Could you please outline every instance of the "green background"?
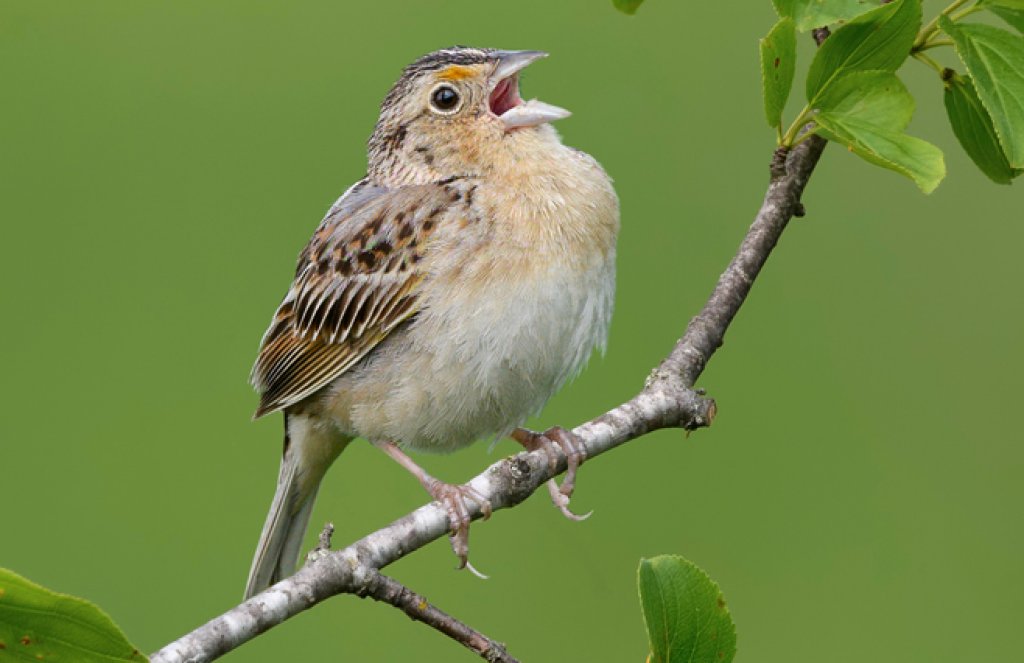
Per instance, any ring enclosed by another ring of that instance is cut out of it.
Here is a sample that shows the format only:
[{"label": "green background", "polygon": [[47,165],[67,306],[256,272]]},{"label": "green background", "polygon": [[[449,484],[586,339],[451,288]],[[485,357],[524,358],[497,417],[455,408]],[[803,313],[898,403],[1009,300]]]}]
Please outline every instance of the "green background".
[{"label": "green background", "polygon": [[[649,0],[635,18],[618,14],[606,0],[488,2],[73,1],[6,0],[0,8],[0,293],[4,313],[0,333],[0,563],[42,584],[99,602],[144,650],[151,651],[237,603],[274,485],[281,442],[280,415],[250,423],[256,399],[245,381],[260,337],[290,279],[295,257],[330,203],[365,170],[364,147],[381,98],[407,61],[451,43],[551,51],[525,75],[524,93],[575,111],[558,126],[566,142],[596,156],[615,179],[623,209],[617,304],[608,353],[554,399],[534,426],[575,425],[632,396],[702,304],[761,202],[774,138],[761,113],[757,41],[775,20],[768,0],[740,3]],[[498,640],[524,661],[642,661],[647,652],[634,581],[639,557],[674,552],[694,560],[720,583],[738,624],[739,661],[924,661],[1011,660],[1019,651],[1024,450],[1019,426],[1024,326],[1021,191],[991,184],[963,157],[946,123],[934,72],[911,62],[901,72],[921,106],[909,131],[946,149],[950,178],[926,198],[908,181],[830,145],[805,195],[808,216],[792,224],[701,382],[718,401],[721,413],[711,431],[661,431],[585,465],[573,504],[596,515],[581,525],[560,518],[543,493],[473,529],[472,558],[491,580],[456,572],[448,543],[440,541],[388,569],[394,576]],[[225,660],[474,660],[474,656],[389,607],[346,596],[329,601],[246,645]],[[356,539],[425,502],[418,483],[367,444],[347,450],[326,481],[312,522],[335,521],[337,544]],[[431,471],[453,482],[468,478],[515,447],[505,440],[488,456],[486,443],[447,457],[419,457]],[[796,91],[813,48],[803,34]]]}]

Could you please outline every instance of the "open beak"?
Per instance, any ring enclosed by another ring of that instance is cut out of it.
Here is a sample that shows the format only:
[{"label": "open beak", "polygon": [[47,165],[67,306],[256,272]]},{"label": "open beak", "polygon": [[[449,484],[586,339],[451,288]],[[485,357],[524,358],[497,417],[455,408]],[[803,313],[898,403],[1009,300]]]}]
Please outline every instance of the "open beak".
[{"label": "open beak", "polygon": [[535,126],[571,116],[570,111],[536,100],[523,101],[520,96],[518,86],[518,72],[536,60],[547,57],[547,53],[540,51],[497,51],[494,55],[497,60],[497,65],[491,77],[492,90],[489,97],[489,110],[502,121],[506,129],[512,129]]}]

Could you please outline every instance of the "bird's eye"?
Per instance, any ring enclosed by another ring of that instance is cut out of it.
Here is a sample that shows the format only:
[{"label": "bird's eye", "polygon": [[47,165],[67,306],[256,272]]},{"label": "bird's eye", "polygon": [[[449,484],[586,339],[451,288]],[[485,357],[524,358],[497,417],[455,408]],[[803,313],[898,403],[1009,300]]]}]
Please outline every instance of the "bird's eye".
[{"label": "bird's eye", "polygon": [[460,97],[457,91],[453,88],[447,85],[442,85],[434,90],[431,95],[431,104],[436,110],[447,114],[453,112],[458,106],[460,101]]}]

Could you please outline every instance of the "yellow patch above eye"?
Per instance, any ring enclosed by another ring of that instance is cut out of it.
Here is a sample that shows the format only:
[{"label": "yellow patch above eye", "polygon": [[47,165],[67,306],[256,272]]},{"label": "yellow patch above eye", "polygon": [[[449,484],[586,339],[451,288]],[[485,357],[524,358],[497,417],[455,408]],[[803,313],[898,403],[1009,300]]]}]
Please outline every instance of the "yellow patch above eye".
[{"label": "yellow patch above eye", "polygon": [[452,65],[447,68],[438,74],[438,78],[442,80],[457,81],[472,77],[475,73],[473,69],[469,67],[460,65]]}]

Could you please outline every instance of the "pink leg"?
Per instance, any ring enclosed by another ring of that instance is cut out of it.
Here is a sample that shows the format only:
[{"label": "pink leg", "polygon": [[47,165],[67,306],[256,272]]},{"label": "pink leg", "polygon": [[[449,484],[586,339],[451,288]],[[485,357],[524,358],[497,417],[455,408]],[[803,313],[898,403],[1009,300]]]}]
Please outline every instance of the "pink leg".
[{"label": "pink leg", "polygon": [[554,427],[543,433],[538,433],[521,428],[514,430],[511,437],[529,451],[541,449],[547,453],[552,470],[557,462],[552,448],[557,444],[566,456],[568,465],[564,480],[560,487],[553,478],[547,482],[548,491],[555,506],[568,518],[578,521],[588,518],[592,512],[582,515],[575,514],[568,507],[574,488],[577,470],[586,458],[586,447],[577,435],[561,427]]},{"label": "pink leg", "polygon": [[469,527],[472,520],[466,500],[471,500],[479,505],[485,519],[491,516],[491,504],[469,485],[456,485],[445,483],[433,477],[417,464],[396,445],[390,442],[374,443],[379,448],[417,478],[433,499],[439,502],[447,510],[451,531],[451,542],[453,550],[460,560],[459,569],[467,568],[479,577],[486,578],[468,562],[468,547]]}]

